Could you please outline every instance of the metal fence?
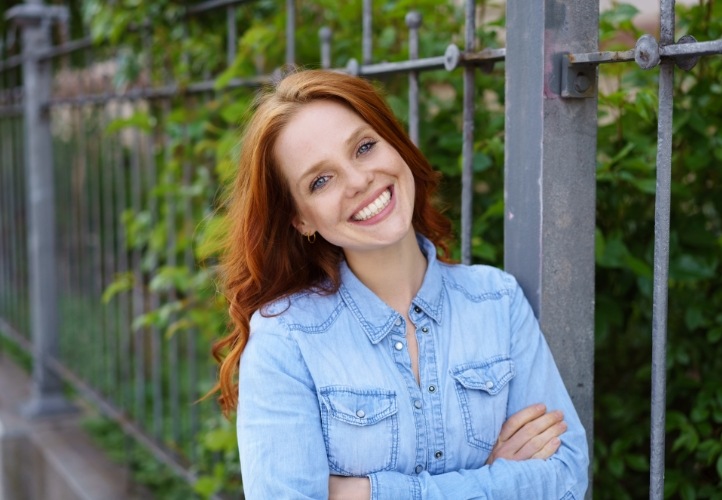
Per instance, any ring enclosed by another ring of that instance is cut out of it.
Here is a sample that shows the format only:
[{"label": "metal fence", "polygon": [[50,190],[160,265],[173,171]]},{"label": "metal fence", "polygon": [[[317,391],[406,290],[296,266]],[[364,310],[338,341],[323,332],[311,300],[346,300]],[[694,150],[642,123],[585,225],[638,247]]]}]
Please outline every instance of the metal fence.
[{"label": "metal fence", "polygon": [[[196,479],[190,468],[202,410],[191,404],[203,390],[197,381],[213,378],[206,348],[192,329],[166,340],[153,322],[133,325],[134,319],[180,299],[174,291],[155,291],[149,284],[160,265],[196,267],[190,244],[176,252],[178,239],[189,239],[193,230],[182,223],[212,204],[213,192],[182,193],[193,184],[201,167],[213,164],[213,157],[185,158],[164,182],[180,186],[178,191],[165,193],[162,212],[157,193],[159,155],[170,155],[173,147],[193,148],[194,134],[182,126],[176,138],[165,135],[161,126],[171,120],[171,105],[180,101],[191,109],[211,94],[269,81],[273,74],[231,80],[220,90],[211,77],[182,85],[171,80],[160,86],[137,86],[120,93],[107,83],[112,74],[63,71],[72,56],[97,72],[104,53],[87,38],[52,45],[50,25],[63,27],[68,17],[65,8],[30,1],[7,12],[22,32],[22,52],[0,61],[0,331],[33,354],[35,391],[28,411],[36,416],[64,410],[60,381],[70,382],[158,456],[191,482]],[[663,498],[666,321],[673,74],[675,64],[689,70],[697,56],[722,53],[722,41],[674,40],[674,0],[661,0],[660,40],[645,35],[627,52],[598,52],[598,0],[506,2],[506,49],[477,48],[476,34],[477,4],[472,0],[465,1],[464,48],[450,45],[444,53],[419,58],[418,33],[423,24],[419,13],[408,13],[409,52],[407,61],[374,63],[372,52],[372,0],[362,0],[362,61],[351,60],[340,70],[371,78],[391,74],[408,74],[409,131],[414,142],[419,142],[419,73],[429,70],[459,72],[464,84],[461,207],[461,254],[463,262],[471,261],[474,126],[473,113],[480,100],[474,90],[479,69],[503,61],[506,73],[504,267],[517,276],[538,316],[591,441],[593,422],[595,163],[597,115],[597,65],[635,60],[644,69],[660,65],[653,331],[651,498]],[[236,57],[236,9],[251,8],[242,0],[212,0],[186,7],[184,20],[225,8],[228,65]],[[285,60],[295,63],[296,2],[287,0]],[[108,135],[106,129],[142,110],[157,118],[157,122],[126,126],[121,133]],[[157,239],[165,249],[146,255],[129,238],[128,225],[136,227],[135,238]],[[321,67],[331,67],[331,32],[326,27],[320,30]],[[99,298],[115,285],[129,289],[103,307]],[[166,234],[145,234],[143,230],[164,218]],[[75,90],[67,95],[56,87],[63,73]]]}]

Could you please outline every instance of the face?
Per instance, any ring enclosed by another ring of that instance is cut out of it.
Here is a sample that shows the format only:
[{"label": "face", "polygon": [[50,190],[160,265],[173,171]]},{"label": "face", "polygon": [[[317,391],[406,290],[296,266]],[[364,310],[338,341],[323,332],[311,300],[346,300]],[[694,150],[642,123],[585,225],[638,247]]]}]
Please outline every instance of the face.
[{"label": "face", "polygon": [[413,234],[412,223],[415,188],[413,176],[408,166],[396,150],[355,113],[344,105],[331,101],[314,101],[303,106],[293,117],[280,133],[274,149],[275,158],[288,183],[297,208],[297,213],[292,223],[301,234],[318,233],[329,242],[340,247],[346,252],[365,252],[391,247]]}]

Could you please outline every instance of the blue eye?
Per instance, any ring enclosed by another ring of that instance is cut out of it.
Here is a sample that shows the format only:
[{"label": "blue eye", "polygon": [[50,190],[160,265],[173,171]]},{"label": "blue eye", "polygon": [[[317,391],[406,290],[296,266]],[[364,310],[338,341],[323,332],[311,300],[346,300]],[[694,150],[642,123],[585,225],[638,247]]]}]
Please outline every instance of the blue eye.
[{"label": "blue eye", "polygon": [[329,178],[329,176],[319,176],[312,181],[310,188],[311,192],[315,191],[321,188],[328,182]]},{"label": "blue eye", "polygon": [[363,143],[358,149],[356,155],[357,157],[367,153],[368,152],[373,148],[376,143],[376,141],[370,141]]}]

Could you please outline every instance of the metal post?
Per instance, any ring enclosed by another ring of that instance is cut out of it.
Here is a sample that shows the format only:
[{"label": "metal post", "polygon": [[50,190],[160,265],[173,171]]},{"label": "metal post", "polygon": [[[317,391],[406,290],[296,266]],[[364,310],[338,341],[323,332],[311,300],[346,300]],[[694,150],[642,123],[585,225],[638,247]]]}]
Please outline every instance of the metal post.
[{"label": "metal post", "polygon": [[34,359],[33,368],[33,385],[31,398],[22,411],[28,416],[37,417],[72,411],[72,407],[63,396],[61,380],[48,368],[48,360],[58,356],[58,321],[56,279],[54,179],[52,145],[49,113],[43,107],[51,97],[51,69],[49,64],[39,59],[38,54],[50,46],[50,23],[56,10],[47,9],[39,1],[13,7],[7,14],[7,18],[21,25],[23,34],[23,75],[25,130],[25,153],[27,173],[28,245],[28,257],[32,339]]},{"label": "metal post", "polygon": [[594,291],[595,163],[597,120],[597,98],[562,99],[560,95],[563,54],[569,52],[588,52],[598,50],[598,0],[582,0],[567,2],[545,0],[541,2],[508,1],[507,6],[505,193],[505,268],[517,277],[539,319],[567,387],[587,433],[591,457],[593,429]]},{"label": "metal post", "polygon": [[321,67],[324,69],[330,69],[332,64],[331,59],[331,45],[332,31],[329,27],[325,26],[319,29],[319,36],[321,44]]},{"label": "metal post", "polygon": [[371,64],[373,58],[372,57],[372,0],[363,0],[362,11],[362,65]]},{"label": "metal post", "polygon": [[[674,64],[671,60],[663,61],[660,67],[658,99],[659,103],[658,123],[657,178],[656,184],[653,301],[652,362],[650,465],[650,500],[660,500],[664,498],[666,377],[666,359],[668,292],[669,242],[670,226],[671,174]],[[660,0],[660,46],[673,45],[675,27],[674,0]]]},{"label": "metal post", "polygon": [[295,63],[295,41],[296,19],[295,0],[286,0],[286,49],[285,62],[287,66],[292,67]]},{"label": "metal post", "polygon": [[232,66],[237,54],[237,46],[238,42],[236,18],[236,6],[230,4],[227,8],[227,46],[226,63],[228,67]]},{"label": "metal post", "polygon": [[[471,66],[465,66],[463,72],[463,87],[464,91],[463,104],[462,180],[461,207],[461,262],[467,265],[471,263],[471,239],[473,210],[472,209],[473,187],[473,151],[475,95],[475,68]],[[467,53],[473,52],[475,47],[476,13],[476,0],[467,0],[465,12],[465,49]]]},{"label": "metal post", "polygon": [[[418,97],[419,81],[419,76],[417,71],[411,71],[409,74],[409,135],[412,142],[418,146],[419,142],[419,101]],[[419,29],[422,22],[422,17],[420,12],[416,11],[412,11],[407,14],[405,19],[407,27],[409,28],[409,60],[415,60],[419,58],[418,43]]]}]

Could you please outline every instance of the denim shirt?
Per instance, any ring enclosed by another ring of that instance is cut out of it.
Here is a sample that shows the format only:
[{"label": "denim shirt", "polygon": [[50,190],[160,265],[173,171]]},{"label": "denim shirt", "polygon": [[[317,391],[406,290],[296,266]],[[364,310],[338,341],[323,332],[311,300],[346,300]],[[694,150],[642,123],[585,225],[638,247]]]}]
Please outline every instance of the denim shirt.
[{"label": "denim shirt", "polygon": [[[407,348],[405,319],[361,283],[344,262],[341,268],[341,285],[336,293],[324,296],[308,291],[270,304],[251,318],[251,335],[240,364],[237,430],[245,495],[250,499],[327,499],[329,474],[370,478],[372,499],[456,499],[479,498],[508,499],[583,499],[587,484],[588,451],[585,433],[527,300],[512,276],[489,266],[450,265],[437,261],[435,247],[421,236],[419,242],[428,262],[425,279],[407,314],[417,331],[420,385],[416,382]],[[498,459],[491,465],[485,465],[505,420],[516,411],[538,402],[563,411],[568,430],[561,436],[562,445],[551,458],[516,461]]]}]

